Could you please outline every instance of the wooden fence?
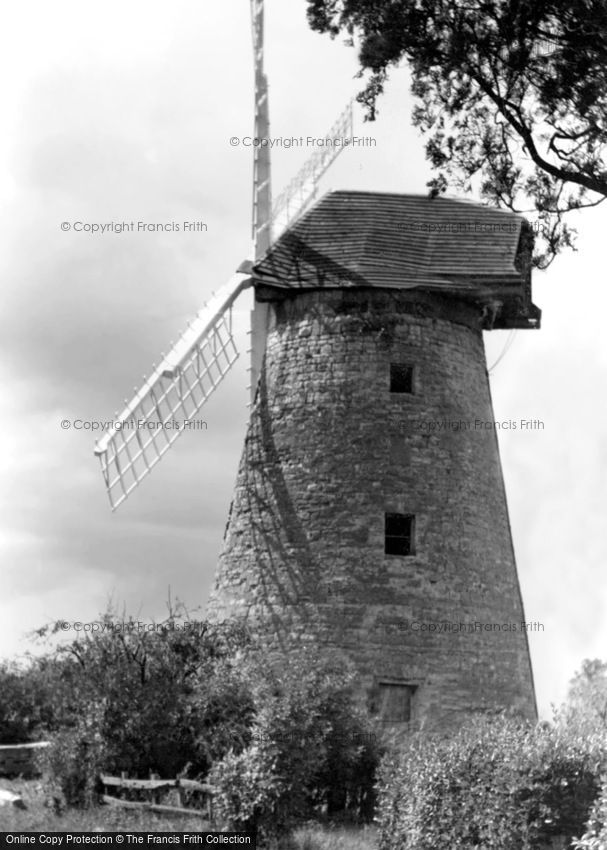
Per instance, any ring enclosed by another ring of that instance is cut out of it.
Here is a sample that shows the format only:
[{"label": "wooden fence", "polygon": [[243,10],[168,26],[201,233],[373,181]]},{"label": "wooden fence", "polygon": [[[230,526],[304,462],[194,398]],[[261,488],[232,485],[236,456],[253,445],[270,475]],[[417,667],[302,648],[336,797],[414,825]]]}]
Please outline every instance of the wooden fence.
[{"label": "wooden fence", "polygon": [[49,742],[33,742],[35,743],[20,744],[0,745],[0,776],[30,778],[39,775],[39,770],[36,761],[36,755],[42,749],[49,746]]},{"label": "wooden fence", "polygon": [[[187,779],[162,779],[154,775],[149,779],[129,779],[124,775],[116,777],[101,774],[100,781],[104,788],[102,798],[103,802],[109,805],[150,811],[162,814],[198,816],[211,824],[213,820],[212,798],[213,788],[207,784]],[[196,791],[201,797],[204,805],[203,809],[190,808],[183,805],[184,797],[188,796]],[[149,798],[143,801],[128,799],[107,793],[110,789],[130,796],[144,795]],[[160,801],[168,794],[179,799],[179,806],[165,804]]]}]

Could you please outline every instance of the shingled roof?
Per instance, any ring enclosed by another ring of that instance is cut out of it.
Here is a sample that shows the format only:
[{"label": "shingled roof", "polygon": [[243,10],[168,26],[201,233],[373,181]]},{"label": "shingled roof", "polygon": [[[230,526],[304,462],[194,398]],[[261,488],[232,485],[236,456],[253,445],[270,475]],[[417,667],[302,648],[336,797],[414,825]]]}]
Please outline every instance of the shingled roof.
[{"label": "shingled roof", "polygon": [[425,196],[364,192],[336,191],[324,196],[272,245],[264,257],[252,267],[255,283],[288,288],[313,288],[359,286],[436,291],[480,302],[497,300],[503,303],[497,327],[538,327],[540,312],[531,302],[530,280],[531,228],[523,217],[470,202]]}]

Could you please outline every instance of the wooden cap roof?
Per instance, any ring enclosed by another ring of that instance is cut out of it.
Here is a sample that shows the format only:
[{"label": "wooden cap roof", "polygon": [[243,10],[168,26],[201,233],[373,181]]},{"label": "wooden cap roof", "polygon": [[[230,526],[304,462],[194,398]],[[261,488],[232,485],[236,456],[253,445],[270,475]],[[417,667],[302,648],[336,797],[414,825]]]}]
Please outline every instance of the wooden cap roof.
[{"label": "wooden cap roof", "polygon": [[491,327],[539,327],[540,312],[531,302],[530,274],[533,237],[531,227],[522,216],[471,202],[426,196],[365,192],[336,191],[326,194],[288,230],[279,237],[252,270],[255,283],[284,288],[313,288],[358,286],[403,289],[423,289],[482,303],[501,304],[497,312],[494,307]]}]

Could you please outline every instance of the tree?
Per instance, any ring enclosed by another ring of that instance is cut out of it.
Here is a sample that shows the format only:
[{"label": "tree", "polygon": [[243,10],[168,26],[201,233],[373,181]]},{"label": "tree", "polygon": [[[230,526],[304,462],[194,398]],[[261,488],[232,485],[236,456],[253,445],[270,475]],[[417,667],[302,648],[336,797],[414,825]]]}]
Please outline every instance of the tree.
[{"label": "tree", "polygon": [[[49,756],[56,759],[55,774],[67,770],[62,754],[69,754],[68,767],[78,763],[80,746],[99,746],[99,763],[107,773],[127,772],[132,776],[146,776],[150,770],[171,778],[187,769],[192,775],[206,774],[212,762],[229,750],[238,751],[249,743],[253,702],[247,686],[238,672],[239,653],[250,639],[241,624],[213,624],[191,619],[180,608],[162,622],[149,624],[109,611],[77,639],[57,647],[37,664],[47,670],[45,734],[59,737]],[[57,626],[38,629],[40,638],[57,632]]]},{"label": "tree", "polygon": [[607,662],[596,659],[592,660],[586,659],[570,683],[567,699],[559,714],[562,723],[574,725],[581,734],[590,735],[597,734],[604,739],[607,733]]},{"label": "tree", "polygon": [[540,237],[534,263],[545,269],[563,247],[573,246],[574,229],[563,220],[566,212],[602,203],[607,195],[607,4],[602,0],[573,0],[565,4],[555,0],[308,0],[308,20],[313,29],[335,36],[346,31],[350,44],[359,43],[360,76],[369,71],[366,87],[358,97],[371,121],[375,118],[377,101],[384,88],[389,69],[406,57],[412,74],[412,91],[418,101],[412,122],[426,135],[426,154],[436,174],[428,185],[433,196],[452,188],[469,193],[474,187],[484,201],[516,212],[536,212]]}]

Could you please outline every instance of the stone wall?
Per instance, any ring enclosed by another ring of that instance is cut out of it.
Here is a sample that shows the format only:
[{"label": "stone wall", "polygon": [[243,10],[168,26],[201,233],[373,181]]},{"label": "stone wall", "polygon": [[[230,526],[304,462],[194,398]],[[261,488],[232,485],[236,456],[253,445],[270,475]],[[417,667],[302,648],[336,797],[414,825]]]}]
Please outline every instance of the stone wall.
[{"label": "stone wall", "polygon": [[[535,701],[523,611],[513,551],[482,340],[480,310],[446,298],[415,292],[358,289],[274,294],[265,363],[246,438],[209,615],[216,620],[242,616],[259,635],[286,649],[301,640],[341,648],[354,660],[360,672],[361,693],[373,694],[382,680],[414,685],[413,722],[443,726],[475,711],[508,706],[535,718]],[[415,555],[384,555],[384,525],[386,513],[415,514]],[[406,363],[414,366],[414,393],[390,393],[390,363]]]}]

